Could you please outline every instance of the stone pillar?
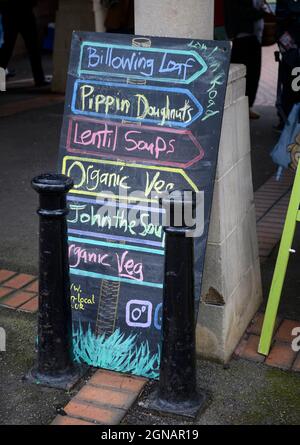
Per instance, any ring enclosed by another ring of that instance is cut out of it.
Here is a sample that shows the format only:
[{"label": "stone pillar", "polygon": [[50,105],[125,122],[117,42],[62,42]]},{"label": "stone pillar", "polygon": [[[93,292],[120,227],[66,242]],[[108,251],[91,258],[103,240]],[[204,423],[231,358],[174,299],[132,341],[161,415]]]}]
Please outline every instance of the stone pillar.
[{"label": "stone pillar", "polygon": [[54,56],[53,60],[54,68],[52,90],[56,92],[65,92],[67,72],[69,60],[71,40],[73,30],[88,31],[104,31],[104,13],[97,0],[59,0],[59,7],[56,16],[56,27],[54,51]]},{"label": "stone pillar", "polygon": [[106,13],[105,9],[101,6],[100,1],[101,0],[93,0],[93,4],[95,17],[95,31],[97,32],[101,32],[105,31],[104,23],[105,19],[105,15]]},{"label": "stone pillar", "polygon": [[197,348],[201,355],[224,362],[228,361],[238,342],[261,302],[262,294],[259,257],[256,230],[256,220],[252,181],[250,148],[249,114],[248,99],[245,95],[245,78],[246,70],[243,65],[231,65],[225,105],[213,201],[203,279],[201,300],[197,328]]},{"label": "stone pillar", "polygon": [[209,39],[213,39],[214,6],[214,2],[210,0],[135,0],[135,34],[171,37]]},{"label": "stone pillar", "polygon": [[[261,302],[262,294],[256,230],[255,210],[253,196],[250,150],[250,140],[248,100],[245,96],[245,68],[241,65],[231,65],[226,98],[217,172],[203,280],[201,301],[197,326],[197,351],[203,356],[225,362],[229,359],[235,347]],[[206,39],[213,39],[213,0],[151,0],[135,0],[135,34]]]}]

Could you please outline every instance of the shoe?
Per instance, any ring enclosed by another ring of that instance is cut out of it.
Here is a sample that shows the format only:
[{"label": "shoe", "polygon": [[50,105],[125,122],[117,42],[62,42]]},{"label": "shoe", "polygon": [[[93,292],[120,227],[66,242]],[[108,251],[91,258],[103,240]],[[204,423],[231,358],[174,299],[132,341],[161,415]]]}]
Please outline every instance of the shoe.
[{"label": "shoe", "polygon": [[6,79],[12,78],[16,76],[16,71],[13,69],[9,69],[11,70],[6,69]]},{"label": "shoe", "polygon": [[35,87],[39,87],[37,88],[49,86],[51,83],[51,82],[45,79],[44,80],[36,82],[35,83]]},{"label": "shoe", "polygon": [[260,118],[260,114],[255,112],[254,111],[250,109],[249,111],[249,115],[250,119],[258,119]]}]

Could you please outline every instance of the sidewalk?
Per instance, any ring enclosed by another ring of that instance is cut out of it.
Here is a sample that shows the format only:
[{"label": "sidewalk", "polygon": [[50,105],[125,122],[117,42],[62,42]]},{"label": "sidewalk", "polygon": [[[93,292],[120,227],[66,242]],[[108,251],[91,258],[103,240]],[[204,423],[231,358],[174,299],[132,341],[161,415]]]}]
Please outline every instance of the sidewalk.
[{"label": "sidewalk", "polygon": [[[0,94],[1,171],[0,180],[0,269],[23,273],[30,280],[15,288],[9,282],[18,276],[7,277],[1,286],[10,290],[6,295],[0,295],[0,302],[17,310],[0,307],[0,326],[7,330],[8,346],[6,353],[0,353],[0,424],[49,424],[74,396],[82,401],[89,397],[89,402],[97,413],[103,408],[98,386],[88,383],[89,394],[86,389],[78,395],[78,388],[69,394],[24,383],[21,378],[32,366],[36,333],[36,319],[34,314],[23,312],[25,304],[32,302],[35,312],[37,303],[35,277],[37,273],[37,247],[38,218],[35,214],[39,199],[29,184],[33,176],[56,168],[63,108],[63,97],[57,97],[57,103],[51,103],[51,93],[45,92],[41,97],[29,89],[21,91],[17,89],[4,96]],[[198,374],[199,386],[209,394],[207,408],[197,424],[296,424],[300,422],[300,373],[274,369],[256,361],[244,360],[243,355],[232,359],[228,367],[200,360],[198,364]],[[264,298],[267,298],[277,255],[277,247],[284,218],[284,208],[287,204],[291,181],[288,174],[279,187],[269,178],[277,171],[268,153],[278,139],[278,134],[271,128],[276,122],[276,113],[269,102],[266,107],[259,104],[256,108],[262,115],[260,120],[251,122],[252,142],[252,164],[254,189],[261,205],[257,205],[257,217],[260,239]],[[299,271],[300,257],[296,254],[291,259],[279,314],[281,318],[300,321]],[[142,397],[127,413],[128,405],[122,405],[120,398],[115,408],[125,424],[190,424],[184,420],[165,417],[161,418],[149,413],[145,407],[148,386]],[[94,413],[80,410],[78,415],[71,414],[65,419],[80,417],[79,422],[96,423],[98,418],[92,418]],[[300,251],[300,234],[298,230],[294,245],[296,251]],[[279,228],[273,237],[268,236],[276,224]],[[26,301],[18,300],[20,292],[25,293]],[[128,394],[125,388],[125,392],[132,402],[137,395]],[[247,336],[258,336],[256,331],[247,333]],[[39,105],[37,109],[37,102],[31,98],[39,98]],[[13,299],[16,304],[7,304]]]},{"label": "sidewalk", "polygon": [[[206,391],[209,397],[206,410],[197,421],[198,425],[255,424],[299,424],[300,416],[299,398],[300,394],[300,373],[292,373],[270,368],[266,366],[235,358],[225,370],[221,365],[205,361],[198,361],[198,381],[199,387]],[[26,383],[22,380],[24,375],[32,365],[34,358],[34,343],[36,332],[36,325],[35,318],[31,315],[0,308],[0,325],[6,329],[9,342],[7,353],[0,353],[0,425],[46,425],[51,423],[59,412],[64,408],[72,397],[76,395],[80,387],[69,394],[62,391],[47,389]],[[147,398],[148,386],[140,402],[133,405],[121,423],[125,424],[164,425],[187,425],[192,423],[180,418],[159,417],[149,412],[143,405]],[[85,417],[96,415],[81,409],[80,414],[90,424],[92,420]],[[103,398],[99,398],[95,401],[90,403],[91,407],[97,409],[103,402]],[[81,424],[81,420],[75,420],[76,424]],[[90,397],[84,394],[79,397]]]}]

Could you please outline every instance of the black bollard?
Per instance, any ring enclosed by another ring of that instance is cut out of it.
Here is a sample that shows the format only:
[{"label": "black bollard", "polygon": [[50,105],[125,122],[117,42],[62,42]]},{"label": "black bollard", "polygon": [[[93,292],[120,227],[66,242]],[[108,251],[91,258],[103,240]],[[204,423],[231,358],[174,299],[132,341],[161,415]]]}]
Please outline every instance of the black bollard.
[{"label": "black bollard", "polygon": [[66,216],[68,212],[66,204],[66,195],[73,185],[72,180],[66,176],[58,174],[46,174],[33,178],[32,187],[39,193],[40,201],[40,206],[37,212],[40,217],[39,260],[39,304],[38,327],[38,343],[37,366],[29,372],[28,379],[32,382],[46,386],[64,389],[70,389],[82,375],[83,369],[73,364],[72,333],[72,317],[71,308],[68,252]]},{"label": "black bollard", "polygon": [[[163,228],[166,234],[165,243],[165,262],[163,302],[162,337],[162,347],[159,384],[152,395],[149,408],[157,411],[195,418],[205,402],[205,394],[198,391],[196,380],[195,314],[194,283],[194,257],[193,252],[194,238],[186,236],[194,229],[184,225],[184,217],[180,228],[175,226],[176,221],[175,214],[177,219],[182,208],[183,192],[176,199],[164,198],[160,202],[169,214],[169,225]],[[189,203],[185,201],[184,206],[189,205],[195,207],[195,193]]]}]

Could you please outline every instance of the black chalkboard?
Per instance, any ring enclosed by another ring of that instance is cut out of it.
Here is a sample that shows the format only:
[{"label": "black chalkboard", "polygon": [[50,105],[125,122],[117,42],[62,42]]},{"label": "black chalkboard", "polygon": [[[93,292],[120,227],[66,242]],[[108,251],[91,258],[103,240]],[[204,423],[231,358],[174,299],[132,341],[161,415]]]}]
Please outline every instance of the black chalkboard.
[{"label": "black chalkboard", "polygon": [[195,302],[199,301],[221,127],[230,56],[230,46],[228,42],[134,36],[113,34],[75,32],[73,36],[68,76],[65,110],[60,145],[59,171],[73,178],[75,185],[68,198],[68,230],[75,359],[94,366],[156,378],[159,372],[164,254],[164,233],[160,224],[162,211],[157,204],[157,196],[166,191],[191,190],[202,192],[204,215],[203,229],[195,241]]}]

